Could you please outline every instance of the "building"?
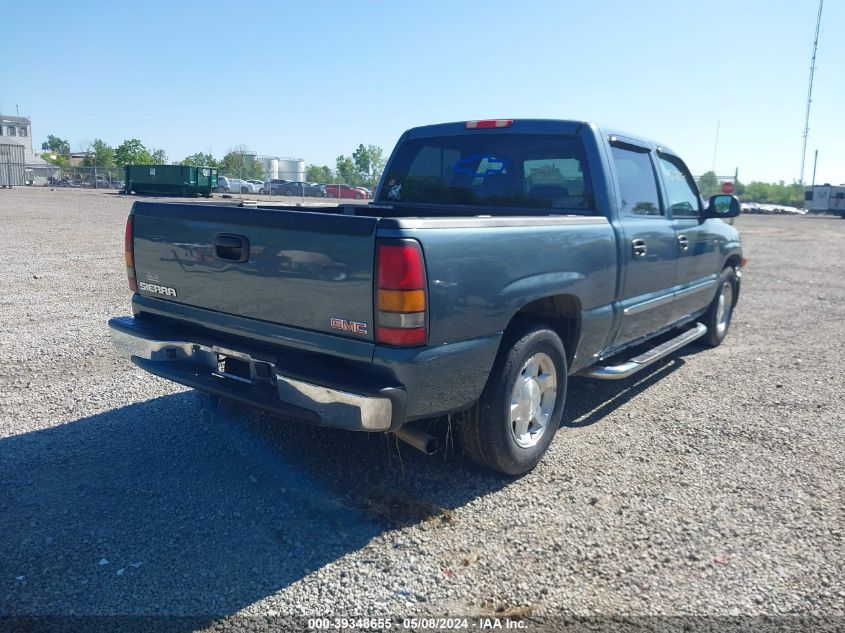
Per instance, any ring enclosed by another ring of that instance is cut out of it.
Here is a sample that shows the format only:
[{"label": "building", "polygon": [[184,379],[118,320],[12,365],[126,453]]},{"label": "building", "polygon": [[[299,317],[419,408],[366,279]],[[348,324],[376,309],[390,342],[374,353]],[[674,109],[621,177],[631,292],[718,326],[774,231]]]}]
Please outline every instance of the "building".
[{"label": "building", "polygon": [[85,158],[94,158],[96,154],[92,151],[82,151],[80,152],[71,152],[69,156],[69,161],[71,166],[81,166],[85,164]]},{"label": "building", "polygon": [[52,165],[33,152],[31,122],[28,117],[15,116],[0,114],[0,144],[14,144],[23,146],[26,180],[27,184],[45,185],[51,176],[56,176],[59,170],[56,166]]},{"label": "building", "polygon": [[[31,123],[30,118],[0,114],[0,136],[7,137],[16,137],[21,140],[25,139],[24,146],[29,148],[30,152],[32,151],[31,132]],[[4,138],[2,142],[6,143],[9,140]]]}]

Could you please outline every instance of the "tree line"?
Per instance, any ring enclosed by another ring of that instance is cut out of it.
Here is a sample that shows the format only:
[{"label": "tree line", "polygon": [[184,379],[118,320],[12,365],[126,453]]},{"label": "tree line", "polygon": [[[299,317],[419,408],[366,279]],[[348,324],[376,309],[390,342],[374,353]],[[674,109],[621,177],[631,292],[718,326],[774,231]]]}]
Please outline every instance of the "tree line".
[{"label": "tree line", "polygon": [[[332,183],[337,182],[353,185],[375,186],[386,163],[383,149],[375,145],[360,144],[350,155],[341,155],[336,158],[334,168],[327,165],[310,164],[306,166],[305,179],[310,182]],[[138,139],[129,139],[114,148],[110,146],[101,139],[96,139],[86,147],[82,164],[86,166],[109,167],[123,167],[128,164],[166,164],[169,160],[164,150],[148,148]],[[264,165],[242,144],[230,148],[220,160],[208,152],[196,152],[173,164],[214,167],[223,175],[242,178],[263,180],[266,176]],[[49,163],[66,168],[70,166],[70,145],[67,140],[51,134],[42,145],[41,157]]]},{"label": "tree line", "polygon": [[[764,204],[770,204],[790,206],[801,208],[804,203],[804,185],[796,181],[789,184],[782,180],[776,183],[770,183],[759,181],[752,181],[746,184],[737,179],[734,183],[734,194],[743,202],[754,202]],[[709,171],[700,176],[697,183],[700,191],[705,198],[720,193],[720,186],[715,172]]]},{"label": "tree line", "polygon": [[[111,147],[101,139],[96,139],[86,147],[82,165],[87,166],[94,166],[107,168],[122,167],[128,164],[167,164],[168,157],[163,149],[148,148],[138,139],[128,139],[115,148]],[[50,163],[62,167],[70,167],[70,145],[67,140],[51,134],[42,145],[41,158]]]}]

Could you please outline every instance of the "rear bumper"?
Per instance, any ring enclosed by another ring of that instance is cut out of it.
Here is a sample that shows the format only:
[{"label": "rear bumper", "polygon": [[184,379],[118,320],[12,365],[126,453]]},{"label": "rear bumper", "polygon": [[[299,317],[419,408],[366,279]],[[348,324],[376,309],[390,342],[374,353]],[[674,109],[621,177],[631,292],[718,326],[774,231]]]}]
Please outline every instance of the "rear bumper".
[{"label": "rear bumper", "polygon": [[[292,366],[276,353],[228,341],[210,340],[186,329],[161,325],[130,317],[117,317],[108,321],[113,343],[120,353],[141,368],[157,376],[209,393],[227,398],[283,416],[316,424],[351,430],[386,431],[400,427],[404,420],[405,392],[399,387],[373,384],[365,379],[336,381],[329,376],[326,380],[313,381],[302,378],[304,368]],[[249,378],[227,374],[219,362],[222,357],[237,359],[249,367]]]}]

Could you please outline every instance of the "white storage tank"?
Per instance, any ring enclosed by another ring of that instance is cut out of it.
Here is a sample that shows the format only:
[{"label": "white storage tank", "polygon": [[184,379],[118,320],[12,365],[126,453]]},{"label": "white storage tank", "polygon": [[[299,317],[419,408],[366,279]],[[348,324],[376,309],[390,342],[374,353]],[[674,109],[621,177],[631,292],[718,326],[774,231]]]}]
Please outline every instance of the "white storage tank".
[{"label": "white storage tank", "polygon": [[278,159],[278,178],[290,181],[304,181],[305,177],[305,161],[302,159],[294,159],[288,158],[286,159]]},{"label": "white storage tank", "polygon": [[264,157],[262,160],[264,167],[266,178],[271,179],[276,179],[280,178],[279,173],[279,160],[276,158],[271,158]]}]

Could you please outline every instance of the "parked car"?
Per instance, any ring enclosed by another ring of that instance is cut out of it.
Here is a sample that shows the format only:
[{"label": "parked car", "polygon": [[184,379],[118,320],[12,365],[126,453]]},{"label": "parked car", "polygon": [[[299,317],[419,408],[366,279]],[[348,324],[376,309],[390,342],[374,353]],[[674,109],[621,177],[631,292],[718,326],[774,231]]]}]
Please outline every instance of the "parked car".
[{"label": "parked car", "polygon": [[282,179],[271,179],[264,182],[262,190],[259,190],[259,193],[265,194],[276,195],[281,195],[279,190],[281,186],[282,186],[289,182],[289,181]]},{"label": "parked car", "polygon": [[247,181],[255,186],[257,194],[258,193],[262,193],[262,190],[264,186],[264,181],[255,179],[248,179]]},{"label": "parked car", "polygon": [[328,184],[325,186],[328,197],[344,199],[363,199],[366,197],[364,192],[355,187],[343,184]]},{"label": "parked car", "polygon": [[230,185],[230,191],[233,193],[239,193],[243,194],[252,193],[258,193],[259,189],[256,185],[249,181],[235,178],[229,179]]},{"label": "parked car", "polygon": [[279,185],[277,193],[281,195],[292,196],[319,197],[325,197],[328,195],[325,187],[322,185],[298,181],[294,181]]},{"label": "parked car", "polygon": [[225,193],[231,191],[231,184],[230,180],[226,177],[222,176],[218,176],[217,181],[217,186],[213,190],[214,193]]},{"label": "parked car", "polygon": [[[714,195],[705,203],[686,164],[664,144],[580,121],[499,120],[450,123],[411,129],[402,136],[387,164],[375,205],[281,207],[268,214],[222,206],[135,202],[127,222],[124,241],[133,315],[109,320],[115,346],[139,368],[205,393],[204,418],[209,418],[223,399],[264,409],[282,417],[350,430],[388,433],[429,453],[438,443],[414,422],[450,414],[465,455],[485,467],[514,476],[531,470],[544,455],[561,423],[570,375],[603,380],[625,379],[695,340],[717,347],[727,335],[740,292],[741,268],[745,264],[739,232],[725,221],[739,214],[739,201],[731,195]],[[715,398],[729,378],[715,354],[697,362],[699,380],[707,378]],[[200,245],[195,255],[172,256],[174,249],[185,243]]]},{"label": "parked car", "polygon": [[354,188],[360,191],[364,194],[364,197],[368,199],[372,197],[372,193],[371,192],[368,188],[360,186]]}]

